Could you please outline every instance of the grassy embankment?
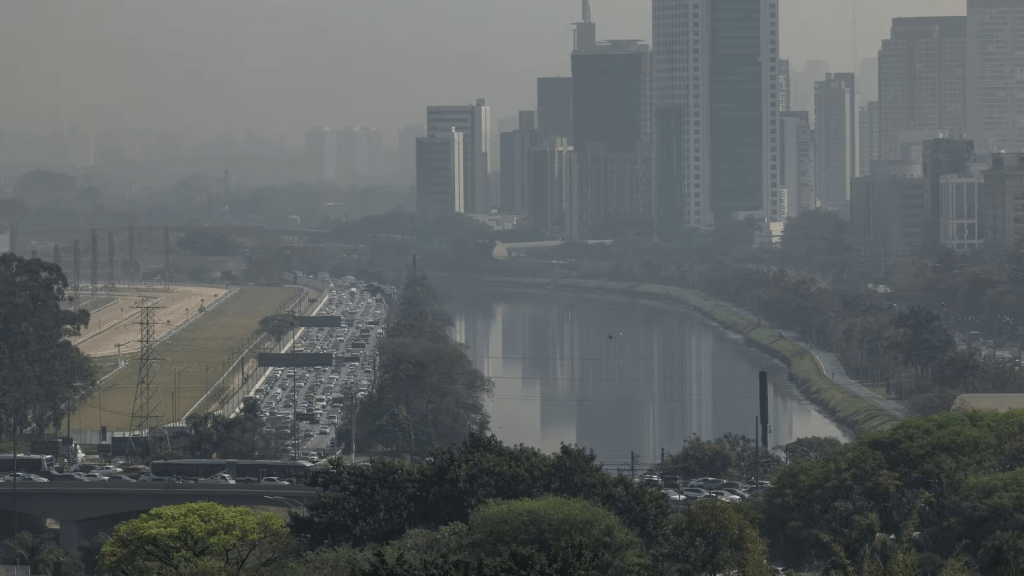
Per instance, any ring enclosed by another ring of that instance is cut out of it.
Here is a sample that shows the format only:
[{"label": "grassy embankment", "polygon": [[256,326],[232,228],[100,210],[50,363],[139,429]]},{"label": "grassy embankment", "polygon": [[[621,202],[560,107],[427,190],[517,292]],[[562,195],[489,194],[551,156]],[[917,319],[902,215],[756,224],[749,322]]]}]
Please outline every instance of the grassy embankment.
[{"label": "grassy embankment", "polygon": [[[153,386],[158,387],[160,407],[155,410],[163,421],[170,420],[172,415],[171,393],[174,389],[174,371],[181,371],[177,388],[180,398],[177,403],[181,417],[206,394],[236,359],[233,353],[248,346],[250,337],[263,317],[282,310],[294,302],[300,292],[297,288],[244,286],[237,293],[204,314],[172,336],[169,341],[156,345],[157,365],[154,370]],[[85,407],[72,416],[72,428],[98,430],[101,424],[100,407],[102,403],[102,424],[109,430],[127,430],[134,400],[139,369],[137,360],[132,359],[125,368],[103,383],[101,394],[94,395]],[[212,403],[220,394],[215,390],[199,408],[203,411],[212,408]],[[99,365],[109,369],[114,365],[112,357],[95,358]],[[237,379],[228,376],[223,386]]]},{"label": "grassy embankment", "polygon": [[710,319],[726,329],[743,336],[748,344],[780,360],[789,367],[791,378],[804,395],[834,419],[858,432],[870,432],[887,428],[899,420],[886,411],[873,403],[850,392],[827,377],[813,354],[773,329],[759,328],[757,319],[736,310],[697,291],[661,285],[568,279],[492,278],[487,281],[494,287],[546,291],[557,290],[581,293],[596,297],[620,295],[639,302],[684,308]]}]

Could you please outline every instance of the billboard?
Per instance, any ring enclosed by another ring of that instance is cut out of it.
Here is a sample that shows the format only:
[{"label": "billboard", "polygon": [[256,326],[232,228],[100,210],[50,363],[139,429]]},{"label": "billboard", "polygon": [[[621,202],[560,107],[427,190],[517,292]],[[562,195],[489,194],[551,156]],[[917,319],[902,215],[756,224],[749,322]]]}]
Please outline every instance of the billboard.
[{"label": "billboard", "polygon": [[258,367],[299,367],[330,366],[334,366],[334,358],[332,353],[258,353]]},{"label": "billboard", "polygon": [[304,328],[317,328],[322,327],[326,328],[339,327],[342,325],[341,316],[302,316],[300,317],[296,317],[297,326]]}]

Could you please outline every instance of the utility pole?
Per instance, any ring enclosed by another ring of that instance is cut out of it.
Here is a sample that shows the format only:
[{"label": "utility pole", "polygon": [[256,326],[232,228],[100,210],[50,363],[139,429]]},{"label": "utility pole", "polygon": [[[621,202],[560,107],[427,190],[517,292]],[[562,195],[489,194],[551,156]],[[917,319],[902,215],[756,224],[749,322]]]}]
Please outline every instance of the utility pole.
[{"label": "utility pole", "polygon": [[631,479],[635,479],[635,475],[636,453],[631,449],[630,458],[630,475]]}]

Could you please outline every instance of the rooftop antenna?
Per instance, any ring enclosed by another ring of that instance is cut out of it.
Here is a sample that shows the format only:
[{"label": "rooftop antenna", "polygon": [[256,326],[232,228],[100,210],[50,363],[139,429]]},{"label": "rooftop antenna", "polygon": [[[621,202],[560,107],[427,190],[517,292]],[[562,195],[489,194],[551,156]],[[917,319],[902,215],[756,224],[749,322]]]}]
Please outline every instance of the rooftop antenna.
[{"label": "rooftop antenna", "polygon": [[852,12],[851,49],[852,65],[851,70],[854,74],[858,74],[859,58],[859,51],[857,29],[857,0],[852,0]]},{"label": "rooftop antenna", "polygon": [[591,12],[589,0],[582,0],[582,22],[575,23],[574,36],[574,50],[592,50],[596,45],[596,26],[591,19]]}]

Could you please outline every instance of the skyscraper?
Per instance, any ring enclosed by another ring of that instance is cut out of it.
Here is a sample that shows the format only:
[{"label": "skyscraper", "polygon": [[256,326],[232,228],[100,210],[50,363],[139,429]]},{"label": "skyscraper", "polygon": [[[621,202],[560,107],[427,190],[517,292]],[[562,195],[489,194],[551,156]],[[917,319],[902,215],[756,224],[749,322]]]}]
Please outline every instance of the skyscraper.
[{"label": "skyscraper", "polygon": [[462,211],[469,213],[487,213],[490,208],[489,204],[488,175],[490,171],[490,143],[491,139],[490,110],[484,99],[478,99],[475,105],[449,106],[428,106],[427,111],[427,124],[428,136],[451,132],[452,128],[463,135],[464,205]]},{"label": "skyscraper", "polygon": [[785,59],[779,59],[778,64],[778,91],[779,113],[788,112],[791,108],[791,84],[789,60]]},{"label": "skyscraper", "polygon": [[500,205],[503,212],[518,214],[528,214],[530,197],[529,188],[531,184],[530,163],[533,148],[539,143],[538,132],[535,128],[535,114],[531,111],[522,111],[519,116],[520,120],[518,129],[500,134],[500,172],[501,178]]},{"label": "skyscraper", "polygon": [[890,39],[884,40],[878,57],[879,77],[879,106],[881,133],[881,159],[888,161],[901,161],[901,133],[920,131],[943,131],[952,136],[960,136],[964,134],[966,113],[965,102],[964,70],[966,53],[966,19],[962,17],[921,17],[917,18],[893,18]]},{"label": "skyscraper", "polygon": [[966,64],[967,136],[975,141],[977,152],[987,154],[1000,151],[1015,152],[1024,151],[1024,32],[1024,4],[1019,0],[967,0],[967,49]]},{"label": "skyscraper", "polygon": [[376,129],[369,127],[347,127],[336,133],[336,151],[337,155],[336,166],[337,180],[340,185],[361,187],[369,185],[372,177],[380,176],[383,171],[384,150],[381,135]]},{"label": "skyscraper", "polygon": [[815,204],[813,150],[813,140],[810,127],[809,112],[805,111],[780,112],[779,125],[779,181],[780,189],[786,189],[786,211],[791,218],[803,212],[813,209]]},{"label": "skyscraper", "polygon": [[416,138],[416,199],[417,213],[431,218],[464,212],[464,178],[465,172],[462,164],[465,156],[463,148],[464,134],[451,127],[449,132],[437,131],[427,137]]},{"label": "skyscraper", "polygon": [[878,55],[867,58],[861,58],[858,72],[857,103],[860,108],[869,102],[878,100]]},{"label": "skyscraper", "polygon": [[573,146],[577,152],[644,153],[650,148],[650,46],[630,39],[596,43],[590,50],[577,50],[572,53],[572,82]]},{"label": "skyscraper", "polygon": [[325,127],[308,131],[305,138],[305,146],[303,156],[305,162],[307,178],[312,182],[334,182],[336,175],[336,141],[330,129]]},{"label": "skyscraper", "polygon": [[573,116],[572,104],[573,92],[573,79],[569,77],[547,77],[537,79],[537,127],[540,138],[560,137],[568,138],[570,146],[573,134],[572,122]]},{"label": "skyscraper", "polygon": [[860,108],[858,118],[859,176],[869,176],[872,163],[881,160],[881,151],[879,103],[875,101],[869,101]]},{"label": "skyscraper", "polygon": [[848,213],[850,195],[849,191],[850,181],[854,176],[850,148],[851,134],[855,132],[854,120],[851,116],[849,104],[852,97],[852,90],[846,81],[837,78],[831,74],[827,74],[825,80],[816,83],[815,96],[815,114],[816,118],[815,139],[815,191],[821,206],[836,210],[843,214]]},{"label": "skyscraper", "polygon": [[772,221],[780,216],[769,209],[771,199],[778,199],[778,0],[653,0],[653,66],[655,142],[655,186],[657,234],[667,238],[687,226],[708,226],[721,219],[752,212]]},{"label": "skyscraper", "polygon": [[531,150],[530,165],[530,196],[528,204],[528,223],[533,230],[542,234],[557,234],[564,233],[565,212],[564,203],[568,181],[567,170],[573,148],[569,146],[567,138],[561,137],[551,137]]},{"label": "skyscraper", "polygon": [[[823,80],[829,71],[829,66],[825,60],[811,60],[805,62],[803,67],[795,70],[791,65],[790,102],[790,109],[813,111],[814,103],[814,83]],[[815,120],[812,113],[810,117],[812,130]]]},{"label": "skyscraper", "polygon": [[413,186],[415,182],[416,160],[416,138],[427,136],[427,130],[425,125],[410,125],[400,130],[398,134],[398,165],[399,179],[401,186]]},{"label": "skyscraper", "polygon": [[923,174],[926,186],[925,199],[927,208],[923,240],[925,246],[936,246],[940,241],[941,199],[940,188],[940,179],[944,176],[970,176],[970,165],[974,160],[974,142],[963,139],[931,139],[923,142]]}]

